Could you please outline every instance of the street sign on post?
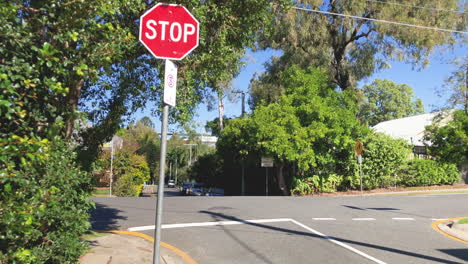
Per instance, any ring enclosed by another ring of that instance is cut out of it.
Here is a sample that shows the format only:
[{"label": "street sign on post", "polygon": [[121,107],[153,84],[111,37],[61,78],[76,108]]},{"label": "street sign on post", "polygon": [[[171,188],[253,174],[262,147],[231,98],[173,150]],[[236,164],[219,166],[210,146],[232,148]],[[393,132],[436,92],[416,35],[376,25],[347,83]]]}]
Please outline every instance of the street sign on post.
[{"label": "street sign on post", "polygon": [[155,58],[165,59],[181,60],[199,45],[199,23],[185,7],[177,5],[159,3],[143,14],[140,19],[140,28],[139,39]]},{"label": "street sign on post", "polygon": [[360,167],[360,188],[362,194],[362,156],[364,149],[364,147],[361,141],[357,140],[354,147],[355,154],[358,156],[358,163]]},{"label": "street sign on post", "polygon": [[165,68],[164,90],[163,102],[173,107],[175,107],[176,103],[176,95],[177,73],[177,66],[171,61],[166,59]]},{"label": "street sign on post", "polygon": [[274,162],[272,158],[266,157],[262,157],[261,160],[261,167],[265,167],[266,171],[265,180],[265,186],[266,196],[268,196],[268,168],[274,166]]},{"label": "street sign on post", "polygon": [[163,108],[162,120],[159,177],[156,211],[155,228],[155,236],[153,256],[153,263],[158,264],[160,260],[161,227],[164,190],[164,177],[166,157],[168,116],[169,105],[175,106],[176,85],[177,77],[177,67],[169,60],[181,60],[197,47],[199,42],[199,23],[185,7],[171,4],[163,4],[159,3],[143,14],[140,18],[140,26],[139,39],[155,58],[166,59],[165,70]]},{"label": "street sign on post", "polygon": [[266,157],[262,157],[261,160],[261,167],[273,167],[274,165],[273,159],[271,158]]},{"label": "street sign on post", "polygon": [[362,155],[363,151],[364,151],[364,147],[361,141],[357,140],[354,147],[355,154],[358,156]]}]

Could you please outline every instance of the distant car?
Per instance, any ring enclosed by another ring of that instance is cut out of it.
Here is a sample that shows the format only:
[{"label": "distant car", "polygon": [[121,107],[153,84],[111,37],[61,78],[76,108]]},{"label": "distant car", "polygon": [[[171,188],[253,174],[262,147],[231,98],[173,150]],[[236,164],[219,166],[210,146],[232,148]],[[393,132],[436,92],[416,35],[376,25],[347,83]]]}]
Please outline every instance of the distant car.
[{"label": "distant car", "polygon": [[169,180],[168,183],[168,187],[171,188],[175,188],[175,181],[173,180]]}]

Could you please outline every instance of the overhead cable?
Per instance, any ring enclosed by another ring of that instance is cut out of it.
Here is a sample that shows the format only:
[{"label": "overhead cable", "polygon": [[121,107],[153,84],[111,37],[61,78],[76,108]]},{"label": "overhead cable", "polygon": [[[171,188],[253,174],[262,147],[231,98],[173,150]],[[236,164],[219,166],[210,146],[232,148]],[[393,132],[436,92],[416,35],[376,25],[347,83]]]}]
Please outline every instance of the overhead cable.
[{"label": "overhead cable", "polygon": [[325,11],[298,7],[293,6],[292,8],[295,9],[311,12],[330,15],[344,17],[358,19],[377,22],[385,23],[390,24],[405,26],[417,28],[426,29],[445,32],[453,33],[468,34],[468,32],[466,31],[461,31],[449,29],[440,28],[410,24],[392,21],[379,19],[369,18],[359,16],[349,15],[344,14]]},{"label": "overhead cable", "polygon": [[466,13],[463,11],[453,10],[436,8],[420,6],[412,5],[407,5],[399,3],[383,1],[375,0],[365,0],[368,2],[373,2],[383,4],[393,5],[405,7],[421,9],[425,9],[429,10],[446,12],[461,13]]}]

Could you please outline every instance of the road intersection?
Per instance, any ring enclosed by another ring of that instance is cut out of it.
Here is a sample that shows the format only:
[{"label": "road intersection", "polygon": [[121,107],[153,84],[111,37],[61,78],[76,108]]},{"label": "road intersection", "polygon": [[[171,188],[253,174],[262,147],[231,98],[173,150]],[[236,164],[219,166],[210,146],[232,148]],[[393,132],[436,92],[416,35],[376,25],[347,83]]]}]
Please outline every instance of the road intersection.
[{"label": "road intersection", "polygon": [[[464,263],[468,262],[468,249],[467,245],[440,235],[431,228],[431,223],[436,220],[468,215],[468,194],[442,194],[442,195],[338,197],[186,197],[178,196],[166,197],[163,219],[163,229],[162,240],[176,246],[188,254],[199,263]],[[97,207],[92,220],[94,229],[115,229],[137,231],[153,236],[155,198],[96,198]]]}]

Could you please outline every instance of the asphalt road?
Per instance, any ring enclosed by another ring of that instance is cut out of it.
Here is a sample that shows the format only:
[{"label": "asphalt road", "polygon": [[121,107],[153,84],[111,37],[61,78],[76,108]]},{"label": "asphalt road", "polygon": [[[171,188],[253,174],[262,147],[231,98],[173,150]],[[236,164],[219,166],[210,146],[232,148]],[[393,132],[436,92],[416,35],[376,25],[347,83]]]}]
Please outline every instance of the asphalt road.
[{"label": "asphalt road", "polygon": [[[468,246],[437,233],[430,226],[435,219],[444,219],[468,215],[468,194],[420,195],[404,196],[302,197],[191,197],[179,196],[174,190],[168,189],[164,198],[163,227],[162,240],[183,250],[199,263],[468,263]],[[148,226],[154,225],[156,198],[94,198],[98,209],[92,214],[93,229],[114,229],[125,230],[136,227],[142,227],[141,232],[152,236],[154,231]]]}]

